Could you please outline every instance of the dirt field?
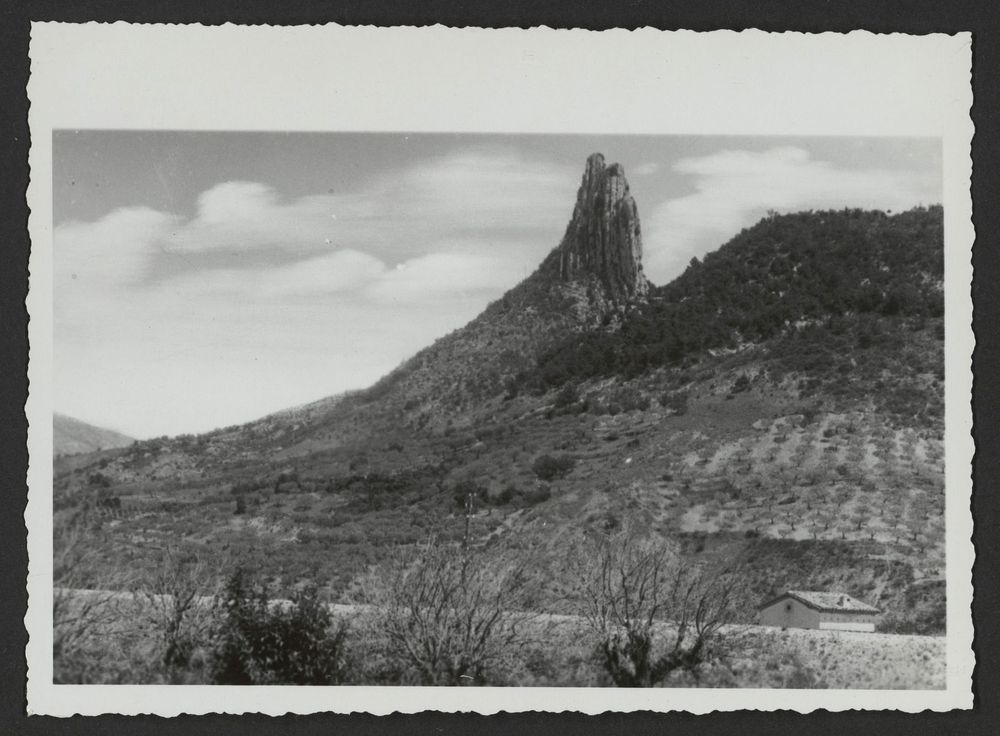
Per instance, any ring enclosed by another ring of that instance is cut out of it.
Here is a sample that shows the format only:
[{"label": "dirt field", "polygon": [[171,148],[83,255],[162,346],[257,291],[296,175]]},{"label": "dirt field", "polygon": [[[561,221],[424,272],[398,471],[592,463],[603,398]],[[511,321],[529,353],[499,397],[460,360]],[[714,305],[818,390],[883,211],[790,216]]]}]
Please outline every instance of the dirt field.
[{"label": "dirt field", "polygon": [[761,661],[772,662],[776,653],[784,653],[799,660],[807,677],[801,684],[808,686],[842,689],[944,689],[946,673],[946,643],[944,637],[791,629],[783,630],[767,627],[747,627],[741,633],[735,634],[734,655],[731,667],[736,675],[753,671]]}]

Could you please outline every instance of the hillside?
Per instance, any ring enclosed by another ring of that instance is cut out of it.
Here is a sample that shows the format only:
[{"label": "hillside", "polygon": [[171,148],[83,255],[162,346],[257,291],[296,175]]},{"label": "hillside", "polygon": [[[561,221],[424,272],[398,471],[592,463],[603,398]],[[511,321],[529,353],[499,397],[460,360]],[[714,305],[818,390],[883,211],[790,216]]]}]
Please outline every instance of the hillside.
[{"label": "hillside", "polygon": [[124,447],[133,443],[134,439],[116,431],[94,426],[68,416],[57,413],[53,415],[53,455],[65,455],[87,453],[108,449]]},{"label": "hillside", "polygon": [[773,216],[748,229],[666,286],[652,287],[643,276],[640,216],[621,167],[590,157],[565,236],[535,272],[467,325],[422,351],[370,389],[207,434],[147,441],[94,459],[94,465],[56,463],[55,502],[58,524],[84,518],[90,526],[87,557],[79,569],[97,586],[110,569],[152,570],[165,550],[178,545],[221,568],[239,560],[285,590],[306,579],[318,581],[334,599],[349,599],[359,574],[395,547],[418,543],[432,534],[458,541],[464,535],[466,499],[476,498],[469,531],[475,545],[504,540],[530,558],[538,608],[553,609],[561,594],[563,541],[586,529],[614,529],[629,521],[651,534],[679,539],[691,561],[743,558],[761,600],[782,588],[839,589],[886,609],[885,625],[902,632],[939,633],[943,630],[943,323],[941,207],[893,215],[852,210]]},{"label": "hillside", "polygon": [[881,338],[882,329],[902,320],[923,329],[929,320],[943,315],[943,213],[941,207],[921,208],[893,216],[858,210],[773,215],[741,233],[700,262],[695,258],[685,272],[671,284],[652,290],[648,303],[639,306],[617,332],[569,336],[541,357],[535,370],[521,377],[521,381],[536,388],[558,386],[570,380],[606,375],[635,375],[654,367],[680,364],[685,357],[713,349],[733,349],[801,332],[804,326],[823,328],[827,342],[850,332],[861,348]]}]

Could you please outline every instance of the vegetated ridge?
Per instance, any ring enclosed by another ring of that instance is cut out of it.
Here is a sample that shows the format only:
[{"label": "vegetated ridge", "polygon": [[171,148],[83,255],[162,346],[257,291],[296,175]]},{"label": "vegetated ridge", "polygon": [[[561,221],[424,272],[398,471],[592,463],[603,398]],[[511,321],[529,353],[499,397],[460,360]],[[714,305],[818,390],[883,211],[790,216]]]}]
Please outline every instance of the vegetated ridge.
[{"label": "vegetated ridge", "polygon": [[650,285],[641,271],[642,244],[638,210],[621,167],[590,156],[566,235],[536,271],[469,323],[414,356],[371,388],[204,435],[154,439],[83,462],[56,462],[56,521],[86,516],[94,527],[86,567],[95,586],[108,568],[154,569],[163,550],[176,545],[219,564],[237,558],[282,590],[313,579],[335,598],[347,599],[359,575],[388,551],[435,536],[460,540],[472,497],[469,531],[475,545],[504,541],[531,557],[538,582],[534,605],[547,610],[560,598],[563,541],[585,529],[614,530],[630,519],[651,534],[676,538],[692,561],[743,558],[761,600],[785,588],[841,590],[883,609],[886,630],[938,634],[944,628],[943,315],[942,209],[935,206],[896,214],[851,210],[770,215],[660,288]]}]

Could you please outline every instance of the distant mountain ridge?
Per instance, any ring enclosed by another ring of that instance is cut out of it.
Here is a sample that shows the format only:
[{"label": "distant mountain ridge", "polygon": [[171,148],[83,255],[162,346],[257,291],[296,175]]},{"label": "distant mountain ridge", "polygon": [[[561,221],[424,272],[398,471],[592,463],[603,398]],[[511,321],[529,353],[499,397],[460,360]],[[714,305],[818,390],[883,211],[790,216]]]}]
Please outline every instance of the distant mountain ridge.
[{"label": "distant mountain ridge", "polygon": [[95,426],[63,414],[55,413],[53,417],[53,454],[58,455],[79,454],[128,446],[134,442],[133,438],[117,431]]}]

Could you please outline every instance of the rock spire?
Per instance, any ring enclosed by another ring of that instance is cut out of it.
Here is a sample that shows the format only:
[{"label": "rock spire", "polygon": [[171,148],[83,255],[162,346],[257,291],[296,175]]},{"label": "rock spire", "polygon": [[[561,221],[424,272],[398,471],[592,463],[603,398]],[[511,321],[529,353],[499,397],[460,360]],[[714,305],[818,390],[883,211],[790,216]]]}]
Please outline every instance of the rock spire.
[{"label": "rock spire", "polygon": [[623,167],[617,163],[606,165],[603,154],[595,153],[588,157],[573,215],[558,251],[559,278],[566,282],[594,276],[601,282],[611,301],[621,304],[644,296],[649,288],[642,269],[641,229],[636,204],[630,193]]}]

